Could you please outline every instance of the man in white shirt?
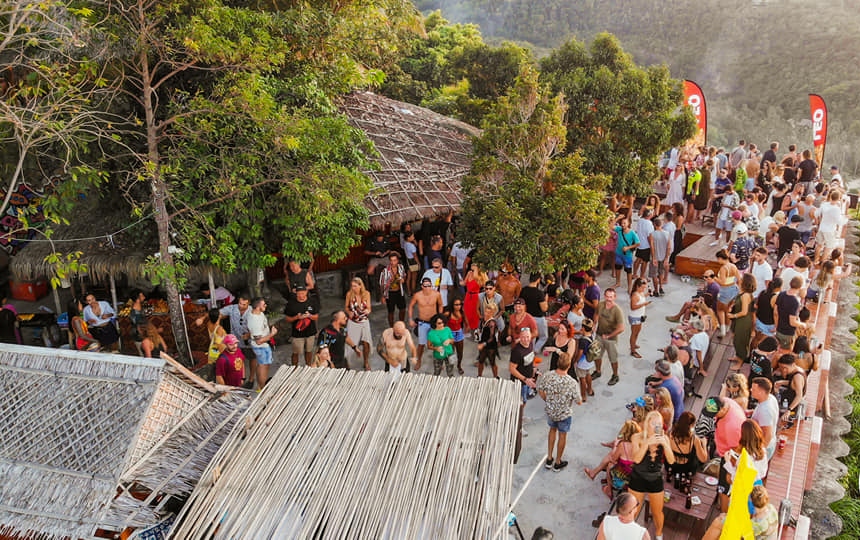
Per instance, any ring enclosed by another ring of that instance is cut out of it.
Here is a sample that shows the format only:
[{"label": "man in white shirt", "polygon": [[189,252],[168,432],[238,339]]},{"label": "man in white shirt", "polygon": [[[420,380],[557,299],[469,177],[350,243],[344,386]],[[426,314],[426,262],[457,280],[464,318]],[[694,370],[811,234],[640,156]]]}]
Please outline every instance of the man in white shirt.
[{"label": "man in white shirt", "polygon": [[709,348],[710,343],[710,339],[708,335],[704,330],[704,325],[701,319],[694,319],[691,324],[696,332],[689,340],[689,344],[692,351],[692,357],[690,362],[699,369],[699,374],[706,378],[707,374],[704,369],[704,360]]},{"label": "man in white shirt", "polygon": [[831,188],[834,182],[838,182],[838,186],[840,189],[844,189],[845,185],[841,175],[837,166],[835,165],[830,167],[831,179]]},{"label": "man in white shirt", "polygon": [[634,229],[641,242],[640,246],[635,250],[635,259],[633,271],[633,275],[647,280],[647,275],[652,254],[649,242],[649,238],[654,230],[654,226],[651,220],[653,213],[652,209],[648,208],[643,208]]},{"label": "man in white shirt", "polygon": [[257,367],[256,378],[259,391],[264,388],[268,380],[269,365],[272,363],[273,355],[269,342],[277,333],[277,327],[269,327],[267,318],[265,312],[267,306],[266,301],[262,298],[256,298],[251,303],[251,312],[247,318],[247,325],[250,336],[249,342],[257,360]]},{"label": "man in white shirt", "polygon": [[431,261],[431,267],[423,274],[422,279],[430,279],[432,287],[436,289],[441,294],[443,307],[444,308],[448,307],[448,289],[454,285],[451,273],[445,268],[443,268],[441,259],[436,258]]},{"label": "man in white shirt", "polygon": [[751,418],[758,424],[761,429],[766,447],[767,459],[771,458],[775,452],[777,439],[776,434],[779,418],[779,405],[775,396],[771,393],[772,389],[772,382],[768,379],[764,377],[756,377],[752,379],[750,389],[750,396],[758,402]]},{"label": "man in white shirt", "polygon": [[842,209],[840,203],[842,193],[838,190],[832,190],[829,195],[827,201],[822,203],[817,215],[818,225],[818,231],[816,237],[816,249],[815,258],[816,264],[820,263],[823,258],[828,256],[836,246],[837,236],[837,231],[842,218]]},{"label": "man in white shirt", "polygon": [[456,272],[458,275],[458,283],[462,286],[463,279],[468,270],[466,267],[468,264],[470,250],[458,241],[452,246],[449,259],[453,264]]},{"label": "man in white shirt", "polygon": [[756,279],[756,289],[753,294],[756,299],[760,293],[765,290],[770,281],[773,279],[773,269],[767,260],[768,253],[766,247],[760,246],[753,251],[753,263],[751,267],[751,273]]}]

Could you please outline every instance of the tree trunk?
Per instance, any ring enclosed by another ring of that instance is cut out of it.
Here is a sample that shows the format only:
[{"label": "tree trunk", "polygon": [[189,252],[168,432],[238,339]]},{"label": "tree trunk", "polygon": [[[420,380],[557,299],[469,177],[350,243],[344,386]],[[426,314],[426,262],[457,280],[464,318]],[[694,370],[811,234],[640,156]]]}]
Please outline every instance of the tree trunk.
[{"label": "tree trunk", "polygon": [[184,315],[176,281],[172,275],[173,255],[169,249],[171,242],[169,231],[169,215],[166,208],[168,189],[160,173],[160,154],[158,146],[159,136],[153,100],[155,90],[152,86],[153,75],[150,71],[146,51],[140,53],[143,97],[146,122],[148,159],[147,169],[149,169],[152,193],[152,203],[157,228],[160,263],[171,270],[164,273],[165,277],[164,282],[172,327],[179,359],[187,366],[193,365],[183,319]]}]

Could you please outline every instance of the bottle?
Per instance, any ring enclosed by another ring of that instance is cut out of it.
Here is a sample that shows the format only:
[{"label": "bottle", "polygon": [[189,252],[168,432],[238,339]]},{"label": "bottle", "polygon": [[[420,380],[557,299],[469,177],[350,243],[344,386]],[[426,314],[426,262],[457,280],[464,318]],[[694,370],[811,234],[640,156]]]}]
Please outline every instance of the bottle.
[{"label": "bottle", "polygon": [[688,488],[686,495],[685,505],[685,509],[691,509],[692,505],[692,498],[690,490]]},{"label": "bottle", "polygon": [[788,410],[789,403],[786,397],[782,400],[781,409],[784,412]]},{"label": "bottle", "polygon": [[681,486],[680,485],[680,475],[679,473],[675,473],[674,480],[674,487],[676,490],[680,490]]}]

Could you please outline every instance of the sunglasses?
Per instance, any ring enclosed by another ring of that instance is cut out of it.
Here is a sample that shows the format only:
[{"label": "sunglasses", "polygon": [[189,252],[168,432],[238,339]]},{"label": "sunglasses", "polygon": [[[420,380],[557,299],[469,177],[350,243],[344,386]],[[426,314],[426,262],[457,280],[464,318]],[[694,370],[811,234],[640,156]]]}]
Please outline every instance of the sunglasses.
[{"label": "sunglasses", "polygon": [[463,305],[464,304],[458,303],[454,303],[453,306],[455,307],[459,307]]},{"label": "sunglasses", "polygon": [[674,339],[680,339],[684,336],[677,334],[672,334],[671,338],[672,337]]},{"label": "sunglasses", "polygon": [[422,284],[422,288],[429,288],[433,286],[430,284]]}]

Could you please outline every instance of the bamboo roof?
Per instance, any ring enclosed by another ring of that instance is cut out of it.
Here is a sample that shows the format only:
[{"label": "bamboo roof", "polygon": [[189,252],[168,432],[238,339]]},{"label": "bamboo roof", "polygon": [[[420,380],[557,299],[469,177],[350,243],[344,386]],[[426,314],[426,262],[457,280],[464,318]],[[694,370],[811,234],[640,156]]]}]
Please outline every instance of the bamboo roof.
[{"label": "bamboo roof", "polygon": [[417,375],[291,367],[283,366],[250,407],[243,421],[219,450],[172,527],[171,539],[367,538],[452,539],[491,538],[504,521],[510,501],[515,437],[519,405],[519,386],[509,381],[471,378],[452,379]]},{"label": "bamboo roof", "polygon": [[[217,448],[247,406],[248,398],[240,393],[213,394],[202,390],[166,371],[164,360],[127,356],[0,344],[0,376],[4,390],[0,394],[0,517],[0,537],[53,539],[70,538],[92,538],[96,528],[120,531],[129,526],[146,527],[163,518],[161,506],[173,497],[188,496]],[[138,494],[151,491],[152,496],[142,501],[130,495],[132,485]]]},{"label": "bamboo roof", "polygon": [[375,188],[365,200],[372,228],[382,228],[387,221],[396,227],[401,223],[445,214],[459,209],[461,202],[460,181],[470,170],[472,158],[472,138],[481,134],[477,128],[422,107],[394,100],[368,92],[355,92],[342,98],[340,108],[354,127],[361,129],[374,144],[379,156],[370,158],[378,164],[378,170],[365,171],[373,179]]}]

